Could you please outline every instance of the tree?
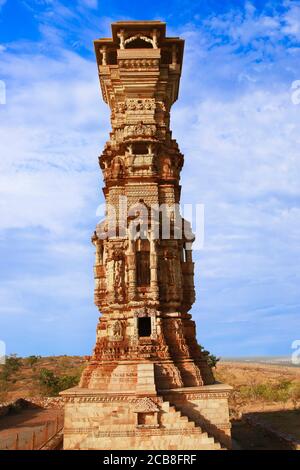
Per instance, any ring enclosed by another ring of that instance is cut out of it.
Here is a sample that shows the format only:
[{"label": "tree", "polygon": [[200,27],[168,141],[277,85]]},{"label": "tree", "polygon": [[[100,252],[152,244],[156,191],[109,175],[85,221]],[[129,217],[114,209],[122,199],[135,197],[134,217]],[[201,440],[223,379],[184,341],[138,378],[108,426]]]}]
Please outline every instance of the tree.
[{"label": "tree", "polygon": [[30,367],[34,367],[41,357],[42,356],[38,356],[32,355],[27,358],[27,362]]},{"label": "tree", "polygon": [[22,359],[18,357],[17,356],[16,354],[12,354],[7,356],[6,356],[4,365],[3,366],[0,375],[0,379],[6,381],[10,379],[12,375],[13,374],[14,374],[19,370],[22,365]]},{"label": "tree", "polygon": [[51,370],[43,368],[42,370],[41,368],[38,378],[38,380],[44,391],[49,393],[51,395],[55,395],[57,394],[58,382],[58,378]]},{"label": "tree", "polygon": [[208,352],[207,361],[208,361],[208,365],[212,368],[216,368],[217,364],[220,360],[221,358],[214,355]]},{"label": "tree", "polygon": [[40,372],[38,378],[39,383],[42,387],[45,395],[53,396],[57,396],[59,393],[61,391],[74,386],[78,384],[79,377],[75,375],[75,376],[70,375],[58,376],[54,374],[51,370],[43,368]]}]

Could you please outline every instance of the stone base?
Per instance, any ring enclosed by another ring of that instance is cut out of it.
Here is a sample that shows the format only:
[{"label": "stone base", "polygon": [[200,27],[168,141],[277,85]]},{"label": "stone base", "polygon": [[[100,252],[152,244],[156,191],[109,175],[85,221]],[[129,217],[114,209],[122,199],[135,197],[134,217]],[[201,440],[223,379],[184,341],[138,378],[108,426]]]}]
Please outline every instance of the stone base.
[{"label": "stone base", "polygon": [[200,387],[191,387],[173,390],[162,390],[159,395],[155,393],[151,394],[126,392],[110,393],[94,390],[78,388],[70,389],[62,393],[65,399],[64,449],[93,450],[217,450],[223,448],[230,448],[231,444],[228,405],[228,396],[232,387],[220,384]]},{"label": "stone base", "polygon": [[194,387],[168,390],[163,390],[159,393],[164,399],[173,405],[191,420],[212,436],[225,447],[231,449],[231,426],[229,416],[228,397],[233,387],[223,384],[215,384],[199,387]]}]

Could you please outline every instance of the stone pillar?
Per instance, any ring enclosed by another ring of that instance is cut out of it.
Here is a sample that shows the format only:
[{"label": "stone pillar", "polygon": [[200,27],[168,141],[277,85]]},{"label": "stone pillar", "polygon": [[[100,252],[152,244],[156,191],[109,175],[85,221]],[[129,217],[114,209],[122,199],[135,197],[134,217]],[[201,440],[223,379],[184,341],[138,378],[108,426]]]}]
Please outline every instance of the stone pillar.
[{"label": "stone pillar", "polygon": [[192,250],[190,249],[185,248],[186,263],[187,262],[191,263],[193,262],[192,259]]},{"label": "stone pillar", "polygon": [[158,284],[158,275],[157,270],[158,266],[157,262],[157,258],[156,239],[155,241],[151,235],[150,236],[150,283],[151,293],[153,293],[153,296],[155,300],[157,300],[159,291]]},{"label": "stone pillar", "polygon": [[158,43],[158,33],[157,29],[154,29],[153,32],[153,48],[156,49],[158,48],[157,41]]},{"label": "stone pillar", "polygon": [[192,243],[188,241],[185,245],[185,259],[187,267],[185,273],[186,284],[185,289],[188,296],[188,300],[191,304],[193,303],[195,299],[194,278],[194,265],[192,257]]},{"label": "stone pillar", "polygon": [[121,30],[118,34],[118,36],[120,40],[120,49],[125,49],[125,45],[124,43],[125,39],[124,30]]},{"label": "stone pillar", "polygon": [[172,47],[172,65],[176,65],[177,61],[177,48],[175,44]]},{"label": "stone pillar", "polygon": [[127,254],[128,278],[128,300],[134,300],[136,296],[136,265],[135,246],[135,242],[129,238]]},{"label": "stone pillar", "polygon": [[103,46],[100,52],[102,53],[102,65],[106,66],[107,64],[107,50],[106,46]]},{"label": "stone pillar", "polygon": [[102,247],[99,242],[96,241],[94,244],[95,245],[96,253],[96,265],[102,265],[103,263],[103,254]]}]

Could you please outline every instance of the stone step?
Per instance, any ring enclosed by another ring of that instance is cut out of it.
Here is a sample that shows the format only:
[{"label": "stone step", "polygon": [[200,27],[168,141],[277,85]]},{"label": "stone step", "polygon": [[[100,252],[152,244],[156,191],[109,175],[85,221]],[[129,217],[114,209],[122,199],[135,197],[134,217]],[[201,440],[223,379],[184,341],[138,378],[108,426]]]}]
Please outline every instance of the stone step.
[{"label": "stone step", "polygon": [[194,438],[201,445],[201,449],[214,450],[222,450],[221,444],[214,439],[214,437],[208,435],[208,433],[202,430],[202,429],[197,423],[187,416],[183,414],[177,407],[164,400],[161,405],[161,409],[165,412],[162,416],[162,425],[163,424],[173,427],[173,426],[182,429],[193,430],[193,434],[189,436],[182,436],[182,444],[184,448],[189,449],[189,447],[194,448]]}]

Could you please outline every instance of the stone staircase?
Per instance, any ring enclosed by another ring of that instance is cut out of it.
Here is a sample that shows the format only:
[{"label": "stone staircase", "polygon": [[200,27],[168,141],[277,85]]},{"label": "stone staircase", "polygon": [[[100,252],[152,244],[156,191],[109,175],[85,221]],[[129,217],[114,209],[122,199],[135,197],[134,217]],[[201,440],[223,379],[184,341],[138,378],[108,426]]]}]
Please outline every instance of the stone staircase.
[{"label": "stone staircase", "polygon": [[[170,440],[168,447],[168,449],[197,450],[195,449],[204,450],[223,450],[222,445],[218,442],[206,432],[196,423],[188,417],[184,415],[174,406],[167,401],[163,401],[160,407],[161,412],[160,417],[160,426],[164,429],[166,434]],[[172,432],[173,432],[176,439],[172,439]],[[168,431],[170,431],[170,436],[168,432]]]}]

